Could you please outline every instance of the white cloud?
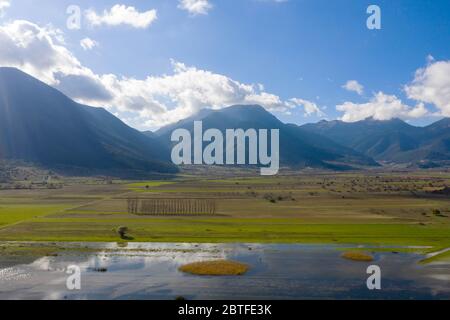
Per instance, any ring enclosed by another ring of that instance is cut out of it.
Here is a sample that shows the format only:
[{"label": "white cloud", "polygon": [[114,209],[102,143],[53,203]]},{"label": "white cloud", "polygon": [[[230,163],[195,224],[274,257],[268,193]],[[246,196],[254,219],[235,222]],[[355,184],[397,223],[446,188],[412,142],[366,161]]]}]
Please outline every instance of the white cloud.
[{"label": "white cloud", "polygon": [[57,82],[53,74],[58,72],[65,73],[83,73],[83,69],[79,61],[63,46],[57,41],[56,37],[57,31],[44,28],[30,22],[23,20],[18,20],[0,26],[0,57],[0,63],[5,66],[10,66],[17,67],[49,83],[54,84]]},{"label": "white cloud", "polygon": [[116,4],[109,10],[104,10],[103,14],[99,15],[92,9],[87,10],[85,16],[89,23],[93,26],[97,26],[106,25],[110,26],[127,25],[131,26],[135,28],[139,28],[144,29],[150,26],[157,18],[157,11],[154,9],[148,11],[142,12],[137,11],[134,7]]},{"label": "white cloud", "polygon": [[212,9],[212,6],[209,0],[179,0],[179,3],[178,8],[188,11],[191,15],[198,15],[203,14],[203,15],[207,14],[210,9]]},{"label": "white cloud", "polygon": [[96,106],[104,106],[110,111],[118,114],[131,125],[141,129],[154,128],[185,118],[205,107],[218,109],[235,104],[260,104],[268,110],[286,113],[297,107],[304,107],[306,115],[314,111],[316,106],[312,103],[298,98],[284,100],[272,93],[266,92],[261,84],[245,84],[218,73],[187,66],[181,62],[172,61],[173,71],[170,75],[149,76],[144,79],[138,79],[122,77],[112,74],[99,75],[83,65],[57,38],[61,36],[58,30],[44,28],[28,21],[18,20],[0,26],[0,66],[16,67],[55,87],[79,102]]},{"label": "white cloud", "polygon": [[439,109],[439,114],[443,116],[450,117],[450,61],[439,61],[435,62],[434,59],[427,58],[429,63],[427,66],[416,71],[414,79],[411,84],[405,86],[405,91],[408,97],[408,98],[416,100],[421,102],[433,104],[437,108]]},{"label": "white cloud", "polygon": [[324,116],[324,114],[317,105],[316,103],[306,100],[298,98],[294,98],[290,99],[290,102],[294,104],[294,106],[300,106],[304,108],[304,115],[306,116],[310,116],[314,114],[318,116]]},{"label": "white cloud", "polygon": [[10,0],[0,0],[0,17],[3,17],[4,13],[5,13],[6,9],[10,7]]},{"label": "white cloud", "polygon": [[[0,26],[0,65],[16,67],[55,87],[79,102],[96,106],[104,106],[110,111],[117,114],[128,123],[141,129],[154,128],[185,118],[205,107],[218,109],[235,104],[259,104],[273,112],[289,113],[298,108],[304,112],[305,116],[315,115],[322,116],[322,112],[316,103],[296,97],[285,100],[273,93],[268,92],[261,84],[242,83],[227,76],[172,61],[173,71],[167,75],[155,75],[140,79],[122,77],[112,74],[97,74],[85,66],[65,47],[60,30],[49,27],[42,27],[24,20],[17,20]],[[398,97],[378,92],[366,103],[345,102],[335,108],[343,113],[342,120],[351,122],[371,117],[380,120],[386,120],[398,117],[404,119],[418,118],[428,114],[423,103],[432,103],[445,115],[450,115],[450,61],[436,62],[432,59],[427,67],[418,70],[413,82],[404,88],[408,97],[420,102],[413,107],[403,103]]]},{"label": "white cloud", "polygon": [[[18,68],[32,75],[45,82],[58,88],[74,89],[72,84],[69,86],[67,82],[69,75],[72,79],[76,79],[80,87],[90,88],[88,95],[90,100],[95,100],[104,101],[107,92],[102,83],[101,77],[95,74],[88,68],[84,67],[72,53],[64,47],[61,41],[61,33],[58,29],[44,28],[24,20],[17,20],[0,26],[0,65],[14,67]],[[80,98],[82,95],[79,89],[72,91],[68,90],[64,92],[74,98]],[[98,88],[98,92],[94,91]]]},{"label": "white cloud", "polygon": [[127,79],[119,79],[111,75],[108,80],[108,85],[116,94],[116,105],[121,106],[121,111],[133,110],[139,114],[139,121],[145,121],[145,126],[158,127],[185,118],[197,112],[204,107],[218,109],[235,104],[260,104],[268,110],[274,112],[286,112],[300,105],[295,101],[284,101],[279,96],[263,91],[263,86],[256,84],[244,84],[223,75],[193,67],[189,67],[182,63],[173,61],[173,74],[161,76],[149,76],[145,80]]},{"label": "white cloud", "polygon": [[341,87],[349,91],[355,92],[360,95],[362,95],[364,90],[364,88],[358,81],[354,80],[349,80]]},{"label": "white cloud", "polygon": [[82,39],[80,42],[81,47],[86,51],[88,50],[92,50],[94,47],[98,46],[98,42],[94,40],[87,37],[87,38]]},{"label": "white cloud", "polygon": [[427,115],[427,110],[421,102],[416,107],[411,107],[402,103],[402,101],[393,95],[387,95],[382,92],[378,92],[368,103],[359,104],[350,102],[346,102],[336,107],[338,111],[344,112],[344,115],[340,119],[346,122],[353,122],[363,120],[371,117],[377,120],[389,120],[394,118],[409,119],[419,118]]}]

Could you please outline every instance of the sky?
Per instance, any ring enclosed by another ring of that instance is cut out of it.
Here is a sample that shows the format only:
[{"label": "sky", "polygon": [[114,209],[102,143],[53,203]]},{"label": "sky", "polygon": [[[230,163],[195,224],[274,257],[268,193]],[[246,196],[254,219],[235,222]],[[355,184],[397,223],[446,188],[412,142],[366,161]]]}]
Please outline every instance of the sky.
[{"label": "sky", "polygon": [[[78,102],[107,109],[128,124],[140,130],[153,130],[196,113],[203,108],[219,109],[235,104],[260,104],[283,121],[297,124],[336,119],[351,122],[371,117],[380,120],[399,118],[416,125],[425,125],[444,117],[450,117],[450,1],[446,0],[200,0],[150,0],[142,1],[114,0],[85,1],[75,0],[0,0],[0,66],[17,67],[60,90]],[[366,22],[371,15],[367,10],[371,4],[380,8],[380,29],[369,29]]]}]

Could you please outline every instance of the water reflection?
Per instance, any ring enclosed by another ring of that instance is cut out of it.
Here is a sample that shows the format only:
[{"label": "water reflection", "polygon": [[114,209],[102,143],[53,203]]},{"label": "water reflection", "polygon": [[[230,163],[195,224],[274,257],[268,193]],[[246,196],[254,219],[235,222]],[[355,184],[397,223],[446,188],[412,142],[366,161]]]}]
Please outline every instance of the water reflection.
[{"label": "water reflection", "polygon": [[[125,246],[114,243],[97,244],[89,243],[72,243],[66,245],[73,248],[95,249],[96,253],[68,250],[55,257],[43,257],[31,263],[0,269],[0,299],[173,299],[179,295],[189,299],[339,299],[355,298],[366,299],[450,299],[450,263],[438,262],[424,266],[417,263],[423,257],[418,254],[385,252],[374,254],[376,260],[370,263],[350,261],[341,258],[339,246],[249,244],[184,244],[162,243],[130,243]],[[230,259],[248,263],[252,268],[246,275],[235,277],[200,277],[179,273],[178,267],[187,263],[213,259]],[[380,265],[382,272],[382,291],[369,291],[366,286],[366,269],[369,264]],[[66,268],[70,265],[77,265],[82,269],[81,291],[70,291],[66,289]]]}]

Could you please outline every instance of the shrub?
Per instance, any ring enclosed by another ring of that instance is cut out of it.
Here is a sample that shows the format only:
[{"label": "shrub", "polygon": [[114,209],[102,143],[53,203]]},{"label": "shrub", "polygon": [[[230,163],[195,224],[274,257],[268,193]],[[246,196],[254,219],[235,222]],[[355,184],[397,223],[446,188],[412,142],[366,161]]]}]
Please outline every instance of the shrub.
[{"label": "shrub", "polygon": [[127,231],[128,233],[128,228],[124,226],[120,226],[117,230],[117,232],[122,239],[124,239],[126,236]]},{"label": "shrub", "polygon": [[433,209],[432,212],[434,215],[440,215],[441,213],[439,209]]}]

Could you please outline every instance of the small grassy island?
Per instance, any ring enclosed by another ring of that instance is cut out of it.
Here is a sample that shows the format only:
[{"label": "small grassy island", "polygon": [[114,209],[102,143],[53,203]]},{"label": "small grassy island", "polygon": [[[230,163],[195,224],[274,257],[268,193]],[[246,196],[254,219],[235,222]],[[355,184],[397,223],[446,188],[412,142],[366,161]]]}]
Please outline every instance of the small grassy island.
[{"label": "small grassy island", "polygon": [[240,262],[224,260],[214,260],[216,261],[211,261],[197,262],[184,265],[179,268],[179,271],[186,273],[197,275],[212,276],[240,275],[244,274],[249,270],[249,266]]},{"label": "small grassy island", "polygon": [[363,252],[353,251],[347,251],[349,252],[344,252],[342,255],[343,258],[355,261],[360,261],[369,262],[374,260],[373,256],[369,254]]}]

